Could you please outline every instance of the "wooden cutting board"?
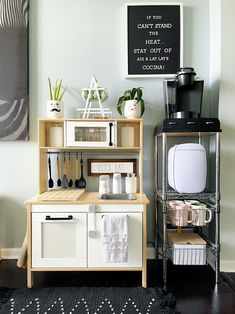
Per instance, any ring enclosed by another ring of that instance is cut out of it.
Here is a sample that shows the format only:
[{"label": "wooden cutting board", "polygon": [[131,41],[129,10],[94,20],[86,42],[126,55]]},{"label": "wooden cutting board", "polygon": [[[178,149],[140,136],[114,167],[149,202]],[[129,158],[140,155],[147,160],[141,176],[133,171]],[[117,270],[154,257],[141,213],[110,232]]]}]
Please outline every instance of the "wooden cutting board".
[{"label": "wooden cutting board", "polygon": [[77,200],[84,194],[85,190],[86,189],[71,189],[63,190],[59,189],[61,190],[50,190],[46,192],[45,192],[38,196],[38,199],[42,201],[75,201]]}]

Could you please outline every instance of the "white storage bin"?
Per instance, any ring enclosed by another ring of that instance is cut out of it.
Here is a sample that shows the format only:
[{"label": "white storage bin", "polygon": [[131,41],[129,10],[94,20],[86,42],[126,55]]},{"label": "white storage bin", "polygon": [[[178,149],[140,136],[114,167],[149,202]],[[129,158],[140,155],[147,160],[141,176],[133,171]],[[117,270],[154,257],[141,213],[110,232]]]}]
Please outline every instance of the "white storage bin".
[{"label": "white storage bin", "polygon": [[206,265],[206,243],[198,234],[192,233],[175,233],[171,232],[173,233],[168,233],[168,242],[172,247],[170,250],[170,257],[173,263],[177,265]]}]

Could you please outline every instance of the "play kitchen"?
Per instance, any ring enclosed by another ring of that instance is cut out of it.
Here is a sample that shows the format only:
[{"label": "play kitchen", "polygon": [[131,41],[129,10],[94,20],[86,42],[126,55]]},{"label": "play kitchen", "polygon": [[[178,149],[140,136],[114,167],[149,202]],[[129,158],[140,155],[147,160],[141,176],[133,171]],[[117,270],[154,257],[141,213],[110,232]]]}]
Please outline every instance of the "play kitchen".
[{"label": "play kitchen", "polygon": [[[26,201],[27,211],[28,238],[27,281],[28,288],[33,286],[33,272],[38,271],[99,271],[109,270],[138,271],[142,273],[142,284],[145,288],[147,284],[147,206],[149,202],[143,191],[143,119],[41,119],[39,123],[39,194],[31,199]],[[124,137],[124,130],[128,131],[131,136],[128,142]],[[119,159],[120,154],[126,158]],[[59,243],[57,235],[61,236]],[[107,154],[109,158],[103,159]],[[111,241],[115,245],[110,245]]]}]

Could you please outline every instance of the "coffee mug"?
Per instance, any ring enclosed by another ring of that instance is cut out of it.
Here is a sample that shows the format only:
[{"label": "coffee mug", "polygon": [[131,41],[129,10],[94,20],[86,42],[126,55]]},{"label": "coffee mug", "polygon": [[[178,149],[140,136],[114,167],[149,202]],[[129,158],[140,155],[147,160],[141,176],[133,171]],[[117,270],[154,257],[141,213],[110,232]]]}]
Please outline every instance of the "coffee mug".
[{"label": "coffee mug", "polygon": [[[169,213],[169,217],[172,225],[183,227],[188,225],[190,223],[195,219],[194,214],[195,216],[195,212],[185,204],[181,204],[183,205],[174,205],[174,207],[169,207],[168,209]],[[189,213],[191,213],[191,218],[189,218]]]},{"label": "coffee mug", "polygon": [[171,205],[169,206],[173,208],[175,206],[180,205],[184,205],[184,202],[181,200],[170,200],[168,203],[168,205]]},{"label": "coffee mug", "polygon": [[194,205],[195,203],[195,205],[200,203],[200,201],[196,200],[185,200],[185,202],[184,200],[185,204],[190,205]]},{"label": "coffee mug", "polygon": [[[211,222],[212,218],[212,210],[208,208],[195,208],[191,209],[194,211],[194,218],[192,220],[192,224],[196,226],[204,226],[208,223]],[[194,207],[193,205],[192,207]],[[207,214],[208,212],[208,216]]]}]

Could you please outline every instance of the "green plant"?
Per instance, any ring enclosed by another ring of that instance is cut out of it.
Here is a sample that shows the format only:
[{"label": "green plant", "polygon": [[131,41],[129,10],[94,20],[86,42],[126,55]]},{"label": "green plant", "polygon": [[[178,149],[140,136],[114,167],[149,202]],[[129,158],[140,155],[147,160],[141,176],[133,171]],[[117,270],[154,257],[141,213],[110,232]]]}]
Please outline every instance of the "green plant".
[{"label": "green plant", "polygon": [[55,83],[55,84],[52,89],[52,86],[50,78],[48,78],[49,85],[50,99],[51,100],[61,101],[67,89],[66,87],[62,92],[62,79],[61,79],[58,84],[58,78]]},{"label": "green plant", "polygon": [[121,116],[122,114],[122,106],[125,101],[130,100],[137,100],[137,103],[140,103],[141,112],[141,116],[142,116],[145,110],[145,103],[143,99],[142,98],[143,93],[142,91],[142,87],[136,87],[138,88],[134,88],[131,90],[129,89],[124,92],[123,96],[121,96],[118,100],[117,106],[117,110]]}]

